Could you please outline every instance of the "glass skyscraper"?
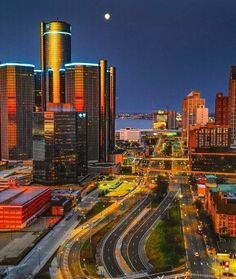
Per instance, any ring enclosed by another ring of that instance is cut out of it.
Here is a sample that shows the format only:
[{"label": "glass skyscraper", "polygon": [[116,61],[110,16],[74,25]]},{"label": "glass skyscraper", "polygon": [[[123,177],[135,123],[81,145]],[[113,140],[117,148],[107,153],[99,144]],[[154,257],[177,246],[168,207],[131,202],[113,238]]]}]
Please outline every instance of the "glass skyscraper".
[{"label": "glass skyscraper", "polygon": [[73,183],[78,181],[79,177],[87,174],[87,118],[86,113],[73,111],[68,105],[62,105],[51,104],[47,112],[42,112],[34,113],[33,130],[33,178],[35,182],[50,185]]},{"label": "glass skyscraper", "polygon": [[42,70],[34,70],[34,111],[42,111]]},{"label": "glass skyscraper", "polygon": [[66,64],[66,96],[65,101],[73,106],[77,112],[84,111],[87,113],[88,119],[88,161],[99,161],[99,129],[100,109],[99,105],[100,101],[99,96],[100,96],[99,85],[99,64],[83,63],[72,63],[70,64]]},{"label": "glass skyscraper", "polygon": [[106,60],[100,60],[99,64],[93,63],[71,63],[65,65],[65,82],[66,86],[65,91],[66,92],[65,99],[66,103],[70,103],[74,107],[76,111],[85,111],[88,116],[88,159],[90,162],[95,161],[106,162],[108,159],[108,154],[114,150],[115,126],[115,68],[111,67],[107,71]]},{"label": "glass skyscraper", "polygon": [[60,69],[64,67],[65,64],[71,62],[71,27],[68,23],[60,21],[52,21],[47,23],[41,22],[40,42],[41,58],[41,67],[43,71],[43,79],[42,83],[43,97],[43,106],[45,110],[48,102],[56,103],[61,103],[63,100],[64,89],[61,77]]},{"label": "glass skyscraper", "polygon": [[4,64],[0,64],[0,101],[1,123],[1,158],[7,160],[26,160],[32,158],[32,119],[34,87],[34,65],[14,63],[8,63]]}]

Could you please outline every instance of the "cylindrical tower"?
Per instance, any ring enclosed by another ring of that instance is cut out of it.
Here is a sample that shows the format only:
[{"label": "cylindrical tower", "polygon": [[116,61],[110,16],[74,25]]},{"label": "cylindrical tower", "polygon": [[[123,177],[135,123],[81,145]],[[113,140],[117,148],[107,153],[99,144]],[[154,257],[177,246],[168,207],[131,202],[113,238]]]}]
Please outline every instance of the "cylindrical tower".
[{"label": "cylindrical tower", "polygon": [[47,102],[60,103],[61,101],[61,96],[63,89],[60,84],[60,69],[64,67],[65,64],[71,62],[71,27],[68,23],[60,21],[52,21],[48,23],[42,22],[41,23],[40,41],[41,53],[41,65],[43,72],[43,84],[42,88],[44,92],[44,106]]}]

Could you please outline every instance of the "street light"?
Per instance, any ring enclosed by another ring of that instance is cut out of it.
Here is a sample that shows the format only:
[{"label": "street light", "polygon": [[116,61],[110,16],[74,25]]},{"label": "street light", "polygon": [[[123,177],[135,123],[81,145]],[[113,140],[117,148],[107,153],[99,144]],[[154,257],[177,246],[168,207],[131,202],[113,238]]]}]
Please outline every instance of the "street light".
[{"label": "street light", "polygon": [[37,248],[38,252],[38,264],[40,267],[41,262],[40,255],[40,247]]}]

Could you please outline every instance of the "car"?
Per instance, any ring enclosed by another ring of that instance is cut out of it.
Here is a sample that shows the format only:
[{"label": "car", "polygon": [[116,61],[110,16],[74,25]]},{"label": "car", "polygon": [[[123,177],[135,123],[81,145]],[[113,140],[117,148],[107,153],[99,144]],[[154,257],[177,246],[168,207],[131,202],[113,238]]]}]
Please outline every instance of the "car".
[{"label": "car", "polygon": [[195,257],[199,257],[199,253],[198,252],[194,252]]}]

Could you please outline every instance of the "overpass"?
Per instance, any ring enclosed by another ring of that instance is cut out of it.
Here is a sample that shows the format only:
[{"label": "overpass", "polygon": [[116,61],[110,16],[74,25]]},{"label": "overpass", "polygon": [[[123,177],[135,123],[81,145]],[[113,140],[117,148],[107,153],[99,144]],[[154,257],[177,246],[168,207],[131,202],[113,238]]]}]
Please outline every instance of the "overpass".
[{"label": "overpass", "polygon": [[215,171],[203,171],[185,170],[167,170],[154,167],[139,167],[139,171],[141,172],[145,172],[149,174],[151,172],[155,172],[170,173],[174,174],[174,175],[178,173],[185,173],[186,175],[193,174],[210,174],[214,175],[227,176],[236,177],[236,173],[230,173]]},{"label": "overpass", "polygon": [[156,157],[154,158],[145,158],[145,161],[150,161],[148,162],[157,161],[189,161],[189,158],[187,157]]}]

